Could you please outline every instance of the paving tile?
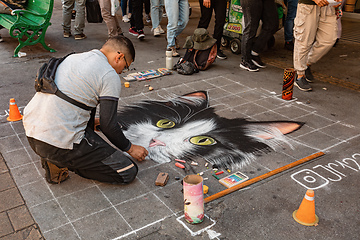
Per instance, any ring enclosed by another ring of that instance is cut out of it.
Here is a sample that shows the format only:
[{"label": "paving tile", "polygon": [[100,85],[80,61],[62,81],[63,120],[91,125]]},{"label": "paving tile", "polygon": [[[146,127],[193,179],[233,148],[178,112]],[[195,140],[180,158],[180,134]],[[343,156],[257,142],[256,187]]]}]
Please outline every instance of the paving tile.
[{"label": "paving tile", "polygon": [[293,120],[304,122],[310,127],[315,129],[327,127],[328,126],[334,124],[334,121],[331,120],[317,114],[316,114],[313,113],[308,115],[296,118]]},{"label": "paving tile", "polygon": [[229,95],[222,98],[216,100],[226,105],[230,107],[235,107],[239,105],[248,103],[249,101],[247,99],[243,98],[238,95]]},{"label": "paving tile", "polygon": [[15,149],[19,149],[23,147],[23,146],[19,139],[16,135],[10,135],[12,136],[8,136],[0,138],[0,152],[4,153],[9,151],[13,151]]},{"label": "paving tile", "polygon": [[41,227],[41,231],[45,232],[50,230],[61,226],[69,222],[67,218],[57,202],[55,200],[51,200],[42,204],[32,207],[29,208],[30,211],[35,220],[39,225]]},{"label": "paving tile", "polygon": [[288,120],[283,118],[285,117],[275,112],[271,111],[267,111],[265,112],[259,113],[252,116],[252,118],[256,120],[257,121],[271,121],[284,120]]},{"label": "paving tile", "polygon": [[[73,223],[76,230],[82,239],[95,240],[108,239],[112,239],[122,235],[132,230],[130,227],[114,208],[110,208],[103,211],[91,215],[81,219]],[[132,209],[130,212],[134,212]]]},{"label": "paving tile", "polygon": [[258,114],[263,113],[267,111],[267,109],[263,107],[253,103],[247,103],[233,108],[240,113],[248,116],[252,116]]},{"label": "paving tile", "polygon": [[95,185],[95,187],[88,188],[84,190],[79,191],[63,197],[58,197],[58,201],[64,211],[71,221],[81,218],[85,216],[96,212],[102,210],[111,206],[110,204],[103,195],[99,189]]},{"label": "paving tile", "polygon": [[345,140],[354,136],[359,135],[360,135],[360,129],[352,125],[349,125],[341,123],[337,123],[327,127],[321,129],[321,132],[340,139]]},{"label": "paving tile", "polygon": [[284,105],[278,108],[273,110],[274,111],[282,115],[287,117],[289,119],[295,119],[303,116],[307,114],[309,114],[309,112],[298,107],[293,104],[288,104],[290,105]]},{"label": "paving tile", "polygon": [[260,101],[258,100],[263,99],[268,98],[268,96],[263,93],[260,89],[250,89],[250,90],[243,92],[239,93],[238,95],[243,98],[250,102]]},{"label": "paving tile", "polygon": [[9,218],[13,226],[15,231],[17,231],[21,229],[29,226],[35,223],[30,213],[25,205],[23,205],[18,207],[7,211],[8,213]]},{"label": "paving tile", "polygon": [[7,123],[0,123],[1,132],[0,133],[0,138],[5,137],[12,135],[14,135],[15,134],[13,129],[10,124],[10,122],[5,122]]},{"label": "paving tile", "polygon": [[0,239],[2,240],[42,240],[44,239],[41,234],[39,228],[35,225],[32,226],[19,231],[12,233]]},{"label": "paving tile", "polygon": [[32,160],[25,149],[19,149],[15,151],[5,152],[4,151],[3,156],[6,160],[7,164],[10,169],[32,162]]},{"label": "paving tile", "polygon": [[0,192],[10,188],[16,187],[16,186],[9,172],[4,172],[6,173],[0,173]]},{"label": "paving tile", "polygon": [[208,90],[208,92],[210,100],[212,99],[215,100],[219,98],[223,98],[230,95],[231,93],[228,92],[224,90],[217,88],[212,89]]},{"label": "paving tile", "polygon": [[166,185],[165,187],[160,187],[153,192],[153,193],[175,213],[184,210],[183,206],[183,194],[182,192],[183,186],[180,181],[184,178],[182,177],[181,176],[181,180],[176,181]]},{"label": "paving tile", "polygon": [[178,96],[180,96],[194,91],[193,90],[191,87],[189,87],[184,84],[183,85],[174,87],[171,87],[166,89],[169,93],[174,94]]},{"label": "paving tile", "polygon": [[23,133],[25,132],[24,128],[23,123],[22,121],[17,121],[15,122],[11,122],[11,124],[17,134]]},{"label": "paving tile", "polygon": [[223,109],[216,111],[216,114],[221,117],[223,117],[229,119],[241,118],[245,118],[248,116],[246,115],[245,115],[234,110],[234,108],[230,108],[226,109]]},{"label": "paving tile", "polygon": [[250,90],[250,88],[246,86],[239,83],[232,83],[234,84],[230,84],[223,86],[221,86],[221,90],[222,89],[229,92],[235,94],[239,94],[242,98],[242,93]]},{"label": "paving tile", "polygon": [[169,167],[175,164],[175,160],[173,162],[160,165],[158,165],[155,167],[144,170],[138,173],[138,178],[146,187],[148,191],[150,191],[158,188],[160,187],[155,185],[155,181],[157,177],[160,172],[165,172],[169,174],[169,177],[168,184],[170,184],[175,181],[174,178],[176,176],[180,176],[183,172],[184,171],[180,168],[176,169]]},{"label": "paving tile", "polygon": [[339,140],[325,134],[320,130],[321,131],[315,131],[305,135],[299,137],[296,139],[310,147],[312,147],[317,150],[322,150],[329,147],[333,146],[334,144],[339,143]]},{"label": "paving tile", "polygon": [[12,233],[14,230],[12,226],[10,221],[6,212],[0,212],[0,238],[5,235]]},{"label": "paving tile", "polygon": [[0,152],[0,173],[4,173],[9,172],[9,171],[5,162],[5,161],[2,156]]},{"label": "paving tile", "polygon": [[20,193],[17,188],[12,188],[0,192],[0,212],[19,206],[24,204],[24,202]]},{"label": "paving tile", "polygon": [[234,81],[227,78],[221,77],[216,77],[208,79],[205,81],[215,86],[224,86],[229,85],[234,83]]},{"label": "paving tile", "polygon": [[40,180],[23,186],[19,188],[25,200],[28,207],[31,207],[36,205],[41,204],[47,201],[54,199],[53,195],[52,194],[49,189],[48,184],[44,179]]},{"label": "paving tile", "polygon": [[68,240],[77,240],[81,239],[79,237],[72,226],[70,224],[66,224],[58,228],[45,232],[43,231],[44,238],[47,240],[57,240],[61,239]]},{"label": "paving tile", "polygon": [[170,210],[151,193],[140,197],[118,205],[116,207],[120,213],[130,225],[134,229],[142,227],[172,214]]},{"label": "paving tile", "polygon": [[49,187],[53,194],[56,198],[61,197],[65,195],[80,191],[81,190],[88,188],[93,187],[96,185],[94,181],[81,177],[73,172],[69,172],[69,174],[70,178],[60,184],[48,184]]},{"label": "paving tile", "polygon": [[115,205],[128,200],[139,196],[146,193],[150,190],[136,178],[132,183],[125,185],[117,185],[102,183],[98,185],[98,186],[101,191],[110,201],[113,205]]},{"label": "paving tile", "polygon": [[256,100],[256,104],[258,104],[270,110],[272,109],[279,108],[281,106],[288,104],[288,103],[284,101],[286,100],[282,100],[282,99],[275,96],[269,96],[269,97],[262,99],[260,99]]},{"label": "paving tile", "polygon": [[190,83],[186,83],[186,85],[192,89],[194,90],[192,91],[209,90],[217,87],[212,84],[211,84],[204,80],[199,80],[201,81],[195,81]]},{"label": "paving tile", "polygon": [[40,175],[40,171],[43,169],[37,169],[33,162],[28,164],[24,165],[23,166],[11,169],[11,172],[13,177],[15,181],[18,186],[21,186],[25,184],[41,180],[43,177],[44,176]]}]

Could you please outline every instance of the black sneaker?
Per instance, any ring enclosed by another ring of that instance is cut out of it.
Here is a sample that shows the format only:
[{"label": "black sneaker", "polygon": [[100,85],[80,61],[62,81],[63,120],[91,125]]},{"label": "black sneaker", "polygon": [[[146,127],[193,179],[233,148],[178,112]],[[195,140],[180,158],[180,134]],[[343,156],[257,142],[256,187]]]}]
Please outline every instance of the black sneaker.
[{"label": "black sneaker", "polygon": [[266,67],[265,63],[262,62],[259,56],[252,55],[252,61],[257,67],[264,68]]},{"label": "black sneaker", "polygon": [[217,58],[222,59],[226,59],[227,57],[220,48],[219,50],[218,48],[217,53]]},{"label": "black sneaker", "polygon": [[240,67],[247,70],[251,72],[259,71],[259,68],[252,63],[254,62],[248,61],[241,60],[243,61],[241,62]]},{"label": "black sneaker", "polygon": [[312,89],[310,85],[305,78],[306,77],[301,77],[300,79],[296,79],[294,83],[294,85],[298,87],[300,90],[305,91],[311,91]]},{"label": "black sneaker", "polygon": [[311,83],[312,82],[314,81],[312,80],[316,80],[315,79],[311,71],[310,66],[308,66],[308,67],[305,71],[305,76],[307,81]]},{"label": "black sneaker", "polygon": [[290,51],[293,51],[294,49],[294,45],[293,41],[286,41],[284,47],[286,49]]},{"label": "black sneaker", "polygon": [[141,39],[145,38],[145,34],[144,34],[143,30],[139,30],[137,31],[138,35],[137,38],[140,39]]}]

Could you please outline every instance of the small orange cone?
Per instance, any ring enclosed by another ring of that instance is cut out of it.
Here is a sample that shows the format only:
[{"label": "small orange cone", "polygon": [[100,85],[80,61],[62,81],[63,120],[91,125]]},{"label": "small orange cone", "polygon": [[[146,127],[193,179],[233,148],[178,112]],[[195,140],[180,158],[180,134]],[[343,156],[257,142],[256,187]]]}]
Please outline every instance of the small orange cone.
[{"label": "small orange cone", "polygon": [[309,189],[308,189],[305,195],[303,200],[300,205],[299,209],[294,211],[293,214],[293,218],[299,223],[303,225],[309,226],[313,226],[318,224],[319,220],[317,214],[316,216],[315,212],[314,191]]},{"label": "small orange cone", "polygon": [[15,102],[15,99],[13,98],[10,99],[9,112],[9,117],[6,119],[9,121],[17,121],[21,120],[23,116],[21,115],[19,110]]}]

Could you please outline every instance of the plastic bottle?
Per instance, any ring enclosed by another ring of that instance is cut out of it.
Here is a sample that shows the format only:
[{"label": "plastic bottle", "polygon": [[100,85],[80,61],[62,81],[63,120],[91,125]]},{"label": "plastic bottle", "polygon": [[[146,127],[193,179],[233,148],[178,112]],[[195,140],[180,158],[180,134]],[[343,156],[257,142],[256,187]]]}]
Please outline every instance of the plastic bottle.
[{"label": "plastic bottle", "polygon": [[170,70],[174,69],[173,68],[173,62],[172,51],[170,50],[171,51],[166,51],[166,68]]}]

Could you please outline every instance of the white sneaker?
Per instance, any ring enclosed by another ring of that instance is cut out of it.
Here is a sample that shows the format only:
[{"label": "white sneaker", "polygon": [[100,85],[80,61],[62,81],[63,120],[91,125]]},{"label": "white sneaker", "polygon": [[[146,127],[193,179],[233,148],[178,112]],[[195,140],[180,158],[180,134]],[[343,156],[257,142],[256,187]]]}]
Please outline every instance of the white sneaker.
[{"label": "white sneaker", "polygon": [[159,32],[162,34],[166,33],[165,32],[161,27],[159,24],[158,29],[159,27]]},{"label": "white sneaker", "polygon": [[153,33],[155,37],[162,35],[161,34],[159,27],[161,26],[159,26],[153,29],[154,33]]},{"label": "white sneaker", "polygon": [[124,15],[122,19],[122,21],[126,23],[130,21],[130,20],[127,15]]}]

